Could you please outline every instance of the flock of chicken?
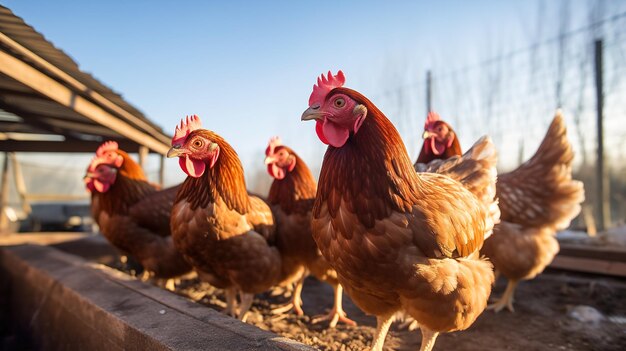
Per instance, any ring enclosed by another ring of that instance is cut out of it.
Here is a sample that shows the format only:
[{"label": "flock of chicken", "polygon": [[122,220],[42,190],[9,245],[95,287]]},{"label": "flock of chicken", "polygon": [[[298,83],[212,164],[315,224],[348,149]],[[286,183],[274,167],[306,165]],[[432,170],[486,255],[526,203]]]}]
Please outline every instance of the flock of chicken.
[{"label": "flock of chicken", "polygon": [[[334,287],[334,306],[326,318],[332,328],[340,321],[353,324],[341,307],[343,288],[359,308],[377,317],[377,329],[371,350],[381,350],[391,322],[399,315],[409,316],[422,331],[422,350],[431,350],[439,333],[467,329],[486,308],[513,310],[513,293],[518,281],[532,279],[549,264],[559,249],[554,233],[566,227],[578,213],[584,196],[582,183],[571,179],[572,152],[562,117],[558,112],[535,156],[508,174],[496,175],[497,155],[492,141],[485,136],[463,155],[454,130],[434,113],[428,115],[423,136],[424,144],[416,164],[412,164],[397,130],[382,112],[363,95],[344,86],[344,73],[319,77],[301,120],[315,120],[318,138],[328,146],[317,185],[306,163],[291,149],[274,137],[267,145],[265,162],[268,172],[274,179],[267,199],[250,193],[246,189],[242,165],[234,149],[219,135],[202,127],[198,116],[188,117],[177,126],[168,157],[178,157],[181,169],[189,176],[181,185],[161,190],[148,182],[140,167],[114,142],[102,143],[89,166],[84,182],[92,194],[92,213],[105,237],[117,248],[137,259],[154,279],[170,279],[194,270],[200,278],[225,291],[228,313],[244,321],[255,295],[278,285],[295,285],[290,303],[278,309],[281,314],[290,311],[302,316],[301,292],[304,278],[310,274]],[[510,281],[503,296],[494,305],[487,306],[496,270]]]}]

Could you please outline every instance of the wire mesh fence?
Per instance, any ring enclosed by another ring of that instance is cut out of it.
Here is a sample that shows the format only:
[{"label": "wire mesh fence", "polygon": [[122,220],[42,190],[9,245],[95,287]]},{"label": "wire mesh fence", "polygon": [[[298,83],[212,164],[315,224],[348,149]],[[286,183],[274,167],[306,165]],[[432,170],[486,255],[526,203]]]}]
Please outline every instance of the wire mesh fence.
[{"label": "wire mesh fence", "polygon": [[[539,40],[524,48],[498,53],[475,64],[453,69],[431,71],[432,81],[432,108],[454,127],[465,149],[481,136],[487,134],[491,136],[498,148],[500,157],[499,167],[503,171],[511,170],[533,155],[545,134],[557,108],[562,108],[568,128],[568,136],[575,150],[574,175],[586,184],[586,206],[595,207],[598,202],[596,190],[597,108],[594,42],[602,39],[604,110],[604,144],[606,168],[609,175],[611,224],[623,224],[626,219],[626,78],[626,12],[605,16],[591,7],[588,16],[588,24],[573,30],[562,24],[556,28],[556,35],[545,40]],[[392,89],[381,89],[376,97],[386,109],[403,136],[411,155],[417,155],[421,146],[419,135],[425,118],[427,90],[425,71],[422,79],[400,78]]]}]

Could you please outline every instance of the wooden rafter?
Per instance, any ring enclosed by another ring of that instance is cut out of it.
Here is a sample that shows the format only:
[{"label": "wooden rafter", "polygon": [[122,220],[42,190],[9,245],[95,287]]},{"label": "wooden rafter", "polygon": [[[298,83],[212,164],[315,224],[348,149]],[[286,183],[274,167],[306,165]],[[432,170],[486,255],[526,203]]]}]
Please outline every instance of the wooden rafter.
[{"label": "wooden rafter", "polygon": [[84,116],[117,132],[122,135],[159,153],[166,154],[169,148],[166,143],[150,135],[138,130],[129,124],[123,121],[101,107],[79,95],[74,91],[31,66],[14,57],[6,52],[0,51],[0,72],[16,80],[62,105],[67,107]]}]

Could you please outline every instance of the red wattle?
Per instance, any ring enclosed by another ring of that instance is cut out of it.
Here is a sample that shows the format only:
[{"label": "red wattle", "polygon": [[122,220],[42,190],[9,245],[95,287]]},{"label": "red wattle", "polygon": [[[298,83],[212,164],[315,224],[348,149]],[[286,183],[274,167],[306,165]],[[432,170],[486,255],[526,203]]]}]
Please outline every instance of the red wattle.
[{"label": "red wattle", "polygon": [[325,137],[330,145],[337,148],[341,147],[345,144],[349,137],[349,130],[330,121],[326,120],[325,119],[322,130]]},{"label": "red wattle", "polygon": [[107,192],[110,187],[110,184],[101,182],[101,181],[96,179],[93,181],[93,185],[94,187],[98,192],[103,193]]},{"label": "red wattle", "polygon": [[279,167],[274,163],[267,165],[268,174],[269,173],[273,178],[281,180],[285,178],[285,171],[280,167]]},{"label": "red wattle", "polygon": [[445,152],[446,147],[444,144],[437,142],[435,138],[433,137],[431,137],[431,148],[434,154],[439,156]]},{"label": "red wattle", "polygon": [[318,136],[318,137],[324,144],[328,145],[329,143],[325,136],[324,137],[323,128],[323,122],[319,120],[317,120],[316,123],[316,132]]},{"label": "red wattle", "polygon": [[192,177],[196,178],[201,177],[205,170],[206,165],[203,161],[199,160],[192,159],[187,156],[183,157],[179,157],[179,164],[185,173]]}]

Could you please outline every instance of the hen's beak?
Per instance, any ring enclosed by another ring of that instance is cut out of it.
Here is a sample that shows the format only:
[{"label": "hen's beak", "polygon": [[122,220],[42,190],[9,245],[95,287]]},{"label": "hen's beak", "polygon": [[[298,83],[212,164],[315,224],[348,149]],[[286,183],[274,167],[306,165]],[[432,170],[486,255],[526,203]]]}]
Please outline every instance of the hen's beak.
[{"label": "hen's beak", "polygon": [[87,172],[83,178],[84,179],[91,178],[95,178],[95,174],[91,172]]},{"label": "hen's beak", "polygon": [[180,145],[173,145],[168,152],[166,156],[169,158],[177,157],[181,156],[185,153],[184,150],[182,150]]},{"label": "hen's beak", "polygon": [[320,110],[319,111],[320,107],[319,105],[314,105],[305,110],[302,115],[301,118],[302,121],[306,121],[315,119],[316,120],[320,120],[323,118],[323,114]]},{"label": "hen's beak", "polygon": [[265,165],[268,165],[274,163],[274,158],[270,156],[267,156],[264,161]]},{"label": "hen's beak", "polygon": [[429,138],[430,137],[435,136],[435,134],[430,132],[426,130],[425,130],[422,135],[422,138],[425,139]]}]

